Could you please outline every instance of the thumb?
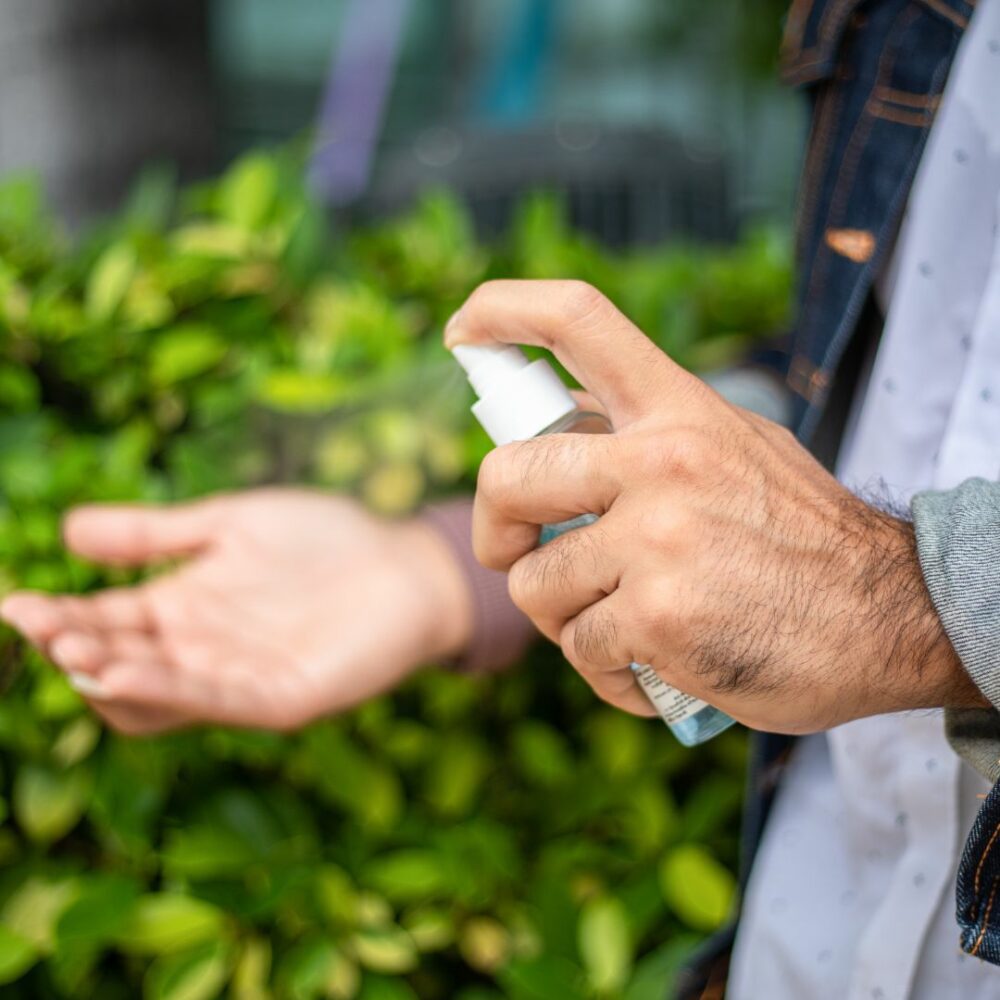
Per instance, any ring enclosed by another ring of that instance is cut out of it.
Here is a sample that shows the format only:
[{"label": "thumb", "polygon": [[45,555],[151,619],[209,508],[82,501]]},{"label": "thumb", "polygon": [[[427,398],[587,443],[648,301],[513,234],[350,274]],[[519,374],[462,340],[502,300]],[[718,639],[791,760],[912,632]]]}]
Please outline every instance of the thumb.
[{"label": "thumb", "polygon": [[124,565],[140,564],[162,558],[195,554],[208,545],[217,526],[214,507],[211,501],[200,501],[174,506],[158,507],[127,504],[85,506],[75,509],[64,519],[63,532],[66,544],[76,554],[94,561]]}]

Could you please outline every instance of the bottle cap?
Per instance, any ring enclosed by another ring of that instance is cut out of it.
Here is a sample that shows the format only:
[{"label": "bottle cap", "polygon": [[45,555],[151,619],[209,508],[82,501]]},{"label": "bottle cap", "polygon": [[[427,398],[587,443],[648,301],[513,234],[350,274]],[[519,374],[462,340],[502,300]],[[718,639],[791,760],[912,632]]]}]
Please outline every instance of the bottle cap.
[{"label": "bottle cap", "polygon": [[577,409],[577,403],[551,365],[543,358],[531,362],[517,346],[495,343],[484,345],[458,345],[452,349],[453,354],[466,373],[471,386],[479,398],[472,408],[473,413],[495,444],[499,445],[535,437],[563,417]]}]

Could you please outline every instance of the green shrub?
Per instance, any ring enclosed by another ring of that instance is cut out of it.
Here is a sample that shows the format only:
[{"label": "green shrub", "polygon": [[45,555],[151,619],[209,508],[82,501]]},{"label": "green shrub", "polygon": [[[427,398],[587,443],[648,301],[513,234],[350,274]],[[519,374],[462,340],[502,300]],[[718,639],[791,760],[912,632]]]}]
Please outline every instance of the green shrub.
[{"label": "green shrub", "polygon": [[[397,694],[291,736],[211,729],[134,742],[104,730],[58,674],[6,630],[0,637],[0,979],[8,997],[179,1000],[290,998],[489,998],[658,997],[689,947],[724,918],[732,889],[744,743],[735,732],[696,752],[681,749],[663,727],[604,708],[553,651],[540,649],[505,678],[476,679],[430,670]],[[400,220],[351,232],[329,232],[284,160],[259,154],[240,161],[220,181],[177,195],[166,172],[147,174],[118,217],[75,244],[60,236],[30,178],[0,185],[0,592],[17,586],[78,590],[131,579],[66,557],[58,538],[61,513],[80,500],[171,499],[270,481],[308,481],[355,493],[388,514],[409,510],[427,496],[468,487],[487,442],[467,417],[467,392],[439,344],[441,323],[477,283],[490,276],[581,277],[597,284],[682,363],[695,368],[725,360],[783,322],[789,285],[785,243],[764,233],[725,249],[679,246],[611,256],[567,228],[553,199],[530,198],[500,246],[479,245],[462,210],[446,196],[432,195]]]}]

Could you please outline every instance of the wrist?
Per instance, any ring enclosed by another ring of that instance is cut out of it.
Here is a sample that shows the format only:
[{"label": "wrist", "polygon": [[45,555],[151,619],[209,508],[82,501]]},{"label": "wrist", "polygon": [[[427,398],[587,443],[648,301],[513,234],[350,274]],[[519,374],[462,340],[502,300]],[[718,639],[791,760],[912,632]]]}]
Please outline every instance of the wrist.
[{"label": "wrist", "polygon": [[433,527],[419,517],[399,524],[399,551],[406,553],[412,576],[412,585],[427,603],[425,617],[427,632],[425,643],[425,659],[430,660],[448,660],[460,658],[470,645],[474,628],[474,602],[468,578],[452,547]]},{"label": "wrist", "polygon": [[452,566],[458,568],[464,582],[464,591],[471,605],[471,613],[455,658],[458,669],[478,673],[500,670],[515,662],[537,635],[532,622],[512,603],[506,574],[485,568],[476,560],[472,546],[472,502],[468,499],[457,499],[430,506],[421,513],[420,520],[434,533],[449,552]]},{"label": "wrist", "polygon": [[988,706],[988,702],[973,682],[958,657],[932,601],[922,573],[912,523],[877,512],[881,522],[868,579],[878,579],[878,585],[871,591],[870,602],[879,624],[873,631],[889,702],[885,710],[892,711],[934,708],[971,708]]}]

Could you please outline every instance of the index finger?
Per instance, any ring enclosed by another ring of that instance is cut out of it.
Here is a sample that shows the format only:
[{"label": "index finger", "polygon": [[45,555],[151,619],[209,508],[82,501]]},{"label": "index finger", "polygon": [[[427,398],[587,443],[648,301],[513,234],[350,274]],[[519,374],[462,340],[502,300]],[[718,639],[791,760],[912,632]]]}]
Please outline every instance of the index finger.
[{"label": "index finger", "polygon": [[461,343],[499,342],[539,346],[550,349],[569,372],[604,405],[616,429],[648,413],[649,399],[664,395],[666,386],[698,381],[678,366],[603,295],[585,282],[569,280],[496,280],[480,285],[452,318],[445,331],[445,344],[450,348]]},{"label": "index finger", "polygon": [[473,545],[477,558],[487,567],[505,571],[519,558],[537,545],[540,525],[560,523],[585,514],[601,516],[608,510],[620,492],[621,485],[611,451],[610,436],[564,433],[505,445],[491,452],[480,467],[473,518]]}]

